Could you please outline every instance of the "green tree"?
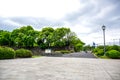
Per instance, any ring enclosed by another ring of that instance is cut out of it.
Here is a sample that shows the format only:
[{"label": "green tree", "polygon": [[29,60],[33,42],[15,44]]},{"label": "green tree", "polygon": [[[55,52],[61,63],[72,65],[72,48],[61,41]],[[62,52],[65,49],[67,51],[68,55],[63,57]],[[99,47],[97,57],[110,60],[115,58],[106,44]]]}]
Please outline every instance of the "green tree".
[{"label": "green tree", "polygon": [[52,38],[51,37],[54,31],[54,29],[50,27],[46,27],[41,30],[43,31],[40,31],[37,39],[37,42],[41,49],[42,48],[43,49],[51,47]]},{"label": "green tree", "polygon": [[67,36],[68,38],[67,34],[69,34],[70,30],[71,29],[67,28],[61,27],[63,28],[59,28],[55,29],[54,34],[53,32],[52,37],[53,43],[52,43],[54,47],[62,47],[67,45],[67,42],[69,46],[69,42]]},{"label": "green tree", "polygon": [[33,26],[24,26],[18,29],[13,30],[11,34],[12,40],[14,40],[14,44],[19,47],[33,47],[35,43],[35,41],[37,37],[38,32],[37,31],[33,31],[35,30],[31,27]]},{"label": "green tree", "polygon": [[15,28],[12,32],[4,31],[1,30],[0,33],[0,45],[5,45],[12,46],[23,47],[30,48],[28,47],[41,46],[39,47],[43,49],[48,48],[56,47],[61,48],[61,47],[65,48],[68,47],[68,49],[75,48],[77,50],[81,50],[84,44],[77,36],[74,32],[71,32],[70,28],[65,28],[65,27],[53,29],[52,27],[46,27],[41,29],[43,30],[39,31],[35,31],[32,27],[32,26],[27,25],[29,26],[24,26],[20,28],[16,29]]},{"label": "green tree", "polygon": [[83,50],[86,51],[90,51],[94,48],[91,47],[93,46],[87,45],[83,47]]},{"label": "green tree", "polygon": [[10,45],[12,41],[11,40],[11,36],[10,38],[11,33],[10,32],[1,30],[0,33],[0,45],[8,45],[9,46]]}]

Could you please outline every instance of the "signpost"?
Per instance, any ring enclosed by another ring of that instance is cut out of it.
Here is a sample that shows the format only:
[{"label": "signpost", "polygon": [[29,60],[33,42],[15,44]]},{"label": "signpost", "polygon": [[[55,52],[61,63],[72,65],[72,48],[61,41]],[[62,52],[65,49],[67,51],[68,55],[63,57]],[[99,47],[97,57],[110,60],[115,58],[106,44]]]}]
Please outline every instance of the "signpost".
[{"label": "signpost", "polygon": [[45,49],[45,53],[51,53],[51,49]]}]

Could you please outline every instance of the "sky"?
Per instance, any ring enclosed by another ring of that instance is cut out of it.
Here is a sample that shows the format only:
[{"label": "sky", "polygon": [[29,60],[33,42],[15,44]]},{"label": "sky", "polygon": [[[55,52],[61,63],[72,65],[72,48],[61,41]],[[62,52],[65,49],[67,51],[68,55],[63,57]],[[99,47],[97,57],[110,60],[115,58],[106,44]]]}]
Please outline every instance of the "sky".
[{"label": "sky", "polygon": [[62,27],[66,27],[71,29],[71,31],[75,32],[80,39],[87,44],[91,44],[90,45],[94,42],[97,44],[103,44],[103,35],[102,26],[105,25],[106,27],[105,31],[106,35],[106,43],[112,44],[109,42],[113,42],[114,43],[119,41],[120,37],[120,0],[0,0],[0,29],[3,30],[11,31],[17,28],[19,28],[23,26],[29,25],[33,26],[34,29],[39,31],[44,27],[51,27],[55,28]]}]

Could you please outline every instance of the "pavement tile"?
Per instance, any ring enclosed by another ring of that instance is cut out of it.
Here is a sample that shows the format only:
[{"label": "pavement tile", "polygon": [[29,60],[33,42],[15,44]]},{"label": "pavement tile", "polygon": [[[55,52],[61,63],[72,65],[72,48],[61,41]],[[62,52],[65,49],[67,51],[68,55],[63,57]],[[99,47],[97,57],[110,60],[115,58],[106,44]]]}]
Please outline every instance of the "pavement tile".
[{"label": "pavement tile", "polygon": [[107,60],[105,59],[87,58],[72,58],[54,57],[42,57],[40,58],[36,58],[18,59],[4,60],[0,60],[0,80],[120,80],[120,60],[115,60],[111,59]]}]

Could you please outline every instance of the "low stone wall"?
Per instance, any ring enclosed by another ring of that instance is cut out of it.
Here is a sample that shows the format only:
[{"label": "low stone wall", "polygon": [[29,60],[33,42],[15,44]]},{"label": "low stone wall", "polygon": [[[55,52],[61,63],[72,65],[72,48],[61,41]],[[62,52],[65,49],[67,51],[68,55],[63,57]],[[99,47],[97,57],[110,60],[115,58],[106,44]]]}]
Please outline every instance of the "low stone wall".
[{"label": "low stone wall", "polygon": [[56,57],[60,57],[64,54],[60,53],[43,53],[40,55],[45,56],[49,56]]},{"label": "low stone wall", "polygon": [[[45,53],[45,50],[43,49],[38,48],[40,47],[35,47],[31,48],[24,48],[29,50],[32,51],[33,55],[37,55],[50,56],[61,56],[63,54],[59,53],[54,53],[54,51],[65,50],[69,49],[67,48],[69,47],[63,48],[65,47],[61,48],[51,48],[52,52],[50,53]],[[21,48],[15,47],[11,47],[15,50],[16,50]]]},{"label": "low stone wall", "polygon": [[39,48],[40,47],[35,47],[33,48],[29,48],[29,50],[31,50],[34,56],[35,55],[41,55],[46,51]]}]

